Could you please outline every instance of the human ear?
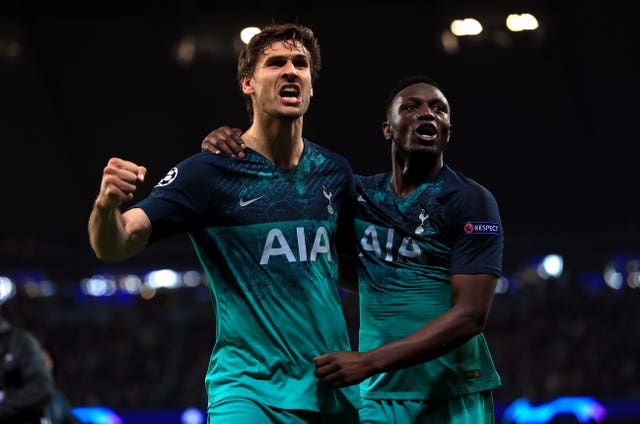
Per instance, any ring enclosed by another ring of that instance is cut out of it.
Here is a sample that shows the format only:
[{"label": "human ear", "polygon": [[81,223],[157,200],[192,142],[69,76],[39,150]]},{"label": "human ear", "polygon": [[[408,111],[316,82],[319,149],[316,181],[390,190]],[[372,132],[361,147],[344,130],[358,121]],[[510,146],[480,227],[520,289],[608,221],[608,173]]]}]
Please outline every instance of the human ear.
[{"label": "human ear", "polygon": [[382,127],[383,135],[386,140],[391,140],[393,136],[392,133],[390,124],[388,120],[383,122],[383,129]]},{"label": "human ear", "polygon": [[252,78],[245,76],[241,79],[242,92],[245,94],[250,96],[250,95],[254,94],[255,91],[252,82]]}]

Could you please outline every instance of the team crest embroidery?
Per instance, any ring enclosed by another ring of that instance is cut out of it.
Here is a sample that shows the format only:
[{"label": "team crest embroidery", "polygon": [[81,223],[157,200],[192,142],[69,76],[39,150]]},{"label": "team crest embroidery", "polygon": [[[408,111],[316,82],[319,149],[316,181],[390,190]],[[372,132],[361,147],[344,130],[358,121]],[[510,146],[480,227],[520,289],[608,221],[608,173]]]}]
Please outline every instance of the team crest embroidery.
[{"label": "team crest embroidery", "polygon": [[168,185],[173,182],[176,178],[178,174],[178,169],[174,166],[156,185],[155,187],[163,187]]},{"label": "team crest embroidery", "polygon": [[425,209],[421,209],[421,211],[418,218],[421,220],[420,224],[413,232],[417,235],[422,234],[425,230],[425,226],[424,228],[425,221],[429,218],[429,214],[427,213],[426,213]]},{"label": "team crest embroidery", "polygon": [[323,185],[322,190],[323,188],[323,193],[324,197],[328,199],[329,203],[327,207],[329,214],[334,214],[334,209],[332,205],[332,200],[333,194],[327,190],[326,186]]}]

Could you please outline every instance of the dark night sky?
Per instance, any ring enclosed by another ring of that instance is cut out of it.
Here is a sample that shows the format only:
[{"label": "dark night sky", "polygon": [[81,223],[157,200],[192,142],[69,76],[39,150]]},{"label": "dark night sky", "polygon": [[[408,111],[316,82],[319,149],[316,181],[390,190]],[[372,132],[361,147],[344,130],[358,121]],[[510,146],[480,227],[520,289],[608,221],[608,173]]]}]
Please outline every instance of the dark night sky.
[{"label": "dark night sky", "polygon": [[[285,2],[253,2],[249,11],[194,2],[175,2],[163,8],[111,9],[93,12],[66,9],[44,10],[33,3],[17,1],[14,8],[0,15],[0,52],[8,39],[22,42],[22,54],[16,58],[0,57],[0,135],[4,145],[0,161],[4,177],[0,182],[3,203],[1,219],[0,269],[34,267],[74,273],[101,267],[88,246],[86,224],[104,165],[111,156],[120,156],[148,166],[147,182],[139,191],[145,195],[173,164],[197,151],[205,134],[223,123],[246,128],[246,116],[235,81],[235,54],[224,40],[245,24],[296,21],[314,28],[323,53],[323,67],[305,123],[305,136],[348,157],[356,173],[372,173],[388,169],[389,149],[380,132],[385,94],[395,80],[405,75],[428,73],[441,83],[452,105],[453,139],[445,158],[450,165],[488,187],[498,198],[506,234],[505,270],[513,269],[528,256],[554,251],[565,254],[574,265],[598,267],[614,252],[638,250],[637,160],[640,148],[635,132],[638,108],[638,52],[628,27],[616,25],[626,7],[581,2],[575,12],[551,2],[420,2],[396,1],[386,5],[327,1],[301,12],[288,10]],[[463,40],[456,56],[443,53],[439,36],[451,18],[473,15],[487,18],[486,35],[479,40]],[[493,22],[519,5],[540,17],[540,32],[511,35],[509,47],[500,47],[491,41],[500,27]],[[185,236],[161,242],[127,264],[187,264],[196,260]],[[179,39],[188,34],[223,39],[219,51],[198,51],[190,68],[177,65],[172,54]]]}]

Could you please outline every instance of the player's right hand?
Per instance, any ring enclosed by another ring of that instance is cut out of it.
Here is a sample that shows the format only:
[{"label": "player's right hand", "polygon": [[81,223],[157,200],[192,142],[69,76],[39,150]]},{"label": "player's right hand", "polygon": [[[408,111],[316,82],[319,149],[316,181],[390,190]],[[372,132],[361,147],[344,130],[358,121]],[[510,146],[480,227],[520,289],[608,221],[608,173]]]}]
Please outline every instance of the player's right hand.
[{"label": "player's right hand", "polygon": [[206,136],[201,145],[201,150],[204,152],[209,152],[217,154],[224,154],[242,159],[245,155],[243,151],[246,146],[244,142],[241,138],[242,130],[238,128],[233,128],[226,126],[222,126],[211,132]]},{"label": "player's right hand", "polygon": [[107,165],[104,169],[99,193],[95,203],[96,207],[103,209],[115,208],[119,207],[122,202],[132,199],[136,190],[136,183],[144,181],[144,177],[147,171],[146,167],[137,165],[138,164],[115,157],[110,159]]}]

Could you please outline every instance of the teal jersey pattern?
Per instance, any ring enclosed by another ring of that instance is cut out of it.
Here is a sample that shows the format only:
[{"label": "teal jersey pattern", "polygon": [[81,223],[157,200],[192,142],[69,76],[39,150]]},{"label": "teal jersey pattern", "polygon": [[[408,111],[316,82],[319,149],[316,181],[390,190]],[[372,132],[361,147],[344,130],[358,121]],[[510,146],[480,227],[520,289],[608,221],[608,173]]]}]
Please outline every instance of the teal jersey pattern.
[{"label": "teal jersey pattern", "polygon": [[[492,194],[476,182],[445,166],[436,179],[420,186],[412,193],[404,198],[396,195],[390,187],[391,173],[365,177],[356,176],[357,203],[356,216],[356,234],[359,241],[360,332],[359,349],[366,351],[409,335],[451,308],[450,278],[452,274],[474,274],[485,273],[500,276],[502,263],[503,233],[497,204]],[[403,370],[375,375],[361,383],[362,398],[407,400],[442,399],[494,388],[501,384],[483,334],[478,334],[457,349],[437,359]]]},{"label": "teal jersey pattern", "polygon": [[156,186],[149,197],[135,206],[144,210],[152,222],[152,241],[177,233],[187,231],[208,278],[215,308],[217,334],[205,380],[210,406],[227,397],[238,396],[253,399],[277,408],[330,412],[340,411],[350,403],[359,406],[358,388],[328,389],[314,375],[314,357],[325,352],[350,349],[347,329],[338,289],[338,254],[336,242],[342,219],[350,221],[349,234],[353,240],[353,215],[340,217],[344,206],[356,199],[352,171],[345,159],[305,139],[305,146],[299,164],[292,169],[282,169],[251,149],[246,149],[246,157],[241,159],[207,153],[199,153],[179,163]]}]

